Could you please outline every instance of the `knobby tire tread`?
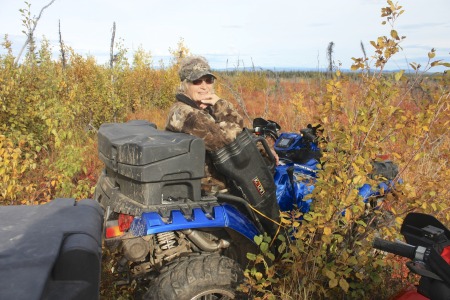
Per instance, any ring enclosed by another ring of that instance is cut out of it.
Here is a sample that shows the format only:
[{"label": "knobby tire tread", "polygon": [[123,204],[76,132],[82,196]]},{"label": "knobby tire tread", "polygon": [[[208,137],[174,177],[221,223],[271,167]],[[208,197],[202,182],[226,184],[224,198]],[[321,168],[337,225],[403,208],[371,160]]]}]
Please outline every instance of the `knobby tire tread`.
[{"label": "knobby tire tread", "polygon": [[188,256],[179,258],[174,262],[164,267],[157,278],[151,282],[143,299],[148,300],[155,300],[153,299],[166,300],[178,299],[180,300],[189,299],[203,290],[214,288],[227,290],[236,293],[237,288],[243,279],[243,273],[238,263],[227,257],[216,254],[208,254],[192,254]]}]

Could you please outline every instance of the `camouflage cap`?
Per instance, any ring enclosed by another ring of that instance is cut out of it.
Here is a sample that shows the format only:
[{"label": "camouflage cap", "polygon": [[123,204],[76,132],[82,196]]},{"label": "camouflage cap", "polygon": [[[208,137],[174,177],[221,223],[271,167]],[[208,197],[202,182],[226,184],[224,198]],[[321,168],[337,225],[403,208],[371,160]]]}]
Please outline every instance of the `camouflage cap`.
[{"label": "camouflage cap", "polygon": [[207,61],[204,57],[200,56],[188,56],[182,60],[180,64],[179,75],[181,81],[187,80],[189,81],[193,81],[202,77],[206,75],[210,75],[216,78],[216,76],[211,73],[210,67]]}]

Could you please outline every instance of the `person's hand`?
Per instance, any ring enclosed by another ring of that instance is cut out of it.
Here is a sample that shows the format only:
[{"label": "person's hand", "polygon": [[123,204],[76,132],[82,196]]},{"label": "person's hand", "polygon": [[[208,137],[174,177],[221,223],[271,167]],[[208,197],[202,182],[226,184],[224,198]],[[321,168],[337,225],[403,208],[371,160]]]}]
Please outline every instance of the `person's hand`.
[{"label": "person's hand", "polygon": [[220,97],[215,94],[212,93],[210,94],[205,95],[205,98],[201,100],[201,102],[200,107],[203,109],[209,106],[211,106],[215,104],[220,98]]}]

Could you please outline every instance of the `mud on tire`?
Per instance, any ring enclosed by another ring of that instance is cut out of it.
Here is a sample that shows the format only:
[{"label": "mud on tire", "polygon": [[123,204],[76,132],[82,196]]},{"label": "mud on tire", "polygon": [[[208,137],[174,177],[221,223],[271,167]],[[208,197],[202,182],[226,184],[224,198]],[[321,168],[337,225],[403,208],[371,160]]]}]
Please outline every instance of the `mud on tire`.
[{"label": "mud on tire", "polygon": [[241,299],[236,290],[239,285],[243,280],[243,273],[238,263],[227,257],[216,254],[196,254],[181,258],[162,269],[160,275],[149,284],[148,289],[143,298],[145,300],[169,300],[178,299],[178,300],[205,299],[203,297],[210,299]]}]

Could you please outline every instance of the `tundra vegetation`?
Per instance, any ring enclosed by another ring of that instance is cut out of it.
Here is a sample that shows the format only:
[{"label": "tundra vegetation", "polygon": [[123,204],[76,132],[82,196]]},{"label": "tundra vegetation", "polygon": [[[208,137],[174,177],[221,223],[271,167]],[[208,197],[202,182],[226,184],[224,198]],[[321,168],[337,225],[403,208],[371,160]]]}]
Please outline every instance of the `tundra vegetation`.
[{"label": "tundra vegetation", "polygon": [[[430,49],[426,66],[411,62],[409,71],[387,72],[383,69],[391,58],[401,51],[401,42],[406,38],[395,30],[396,21],[404,12],[401,6],[389,0],[381,10],[382,25],[387,28],[386,35],[375,38],[367,56],[353,58],[352,72],[344,72],[331,61],[327,72],[277,72],[254,68],[237,68],[216,72],[219,77],[217,93],[233,102],[246,118],[246,126],[250,127],[252,118],[261,117],[276,120],[284,131],[297,131],[309,124],[321,124],[323,129],[321,169],[312,195],[314,199],[312,212],[304,214],[296,210],[282,214],[283,231],[292,233],[296,239],[287,239],[280,234],[274,250],[271,238],[263,235],[255,239],[261,252],[247,254],[251,263],[245,271],[246,280],[240,289],[257,299],[383,299],[417,280],[404,267],[403,260],[372,250],[371,243],[375,235],[390,239],[399,238],[399,227],[407,212],[416,211],[432,214],[448,226],[450,219],[449,199],[450,171],[448,164],[450,151],[450,90],[450,72],[432,72],[436,66],[448,71],[449,63],[435,59],[436,49]],[[100,66],[93,57],[82,57],[60,39],[60,58],[52,59],[52,46],[47,39],[36,45],[33,34],[38,19],[31,17],[29,3],[22,11],[24,31],[28,38],[27,50],[20,60],[13,53],[11,43],[6,35],[1,43],[5,51],[0,57],[0,205],[32,205],[43,204],[58,197],[91,198],[102,166],[97,156],[96,130],[103,123],[145,118],[163,129],[168,108],[172,104],[178,82],[177,71],[180,59],[190,53],[182,39],[171,53],[173,58],[170,63],[155,62],[150,52],[140,48],[129,57],[120,40],[112,43],[111,62]],[[372,160],[387,157],[396,162],[400,169],[394,191],[386,194],[380,209],[368,211],[358,196],[358,188],[365,183],[375,183],[377,179],[369,178]],[[105,252],[102,296],[106,299],[131,299],[133,286],[115,287],[110,283],[112,258]]]}]

